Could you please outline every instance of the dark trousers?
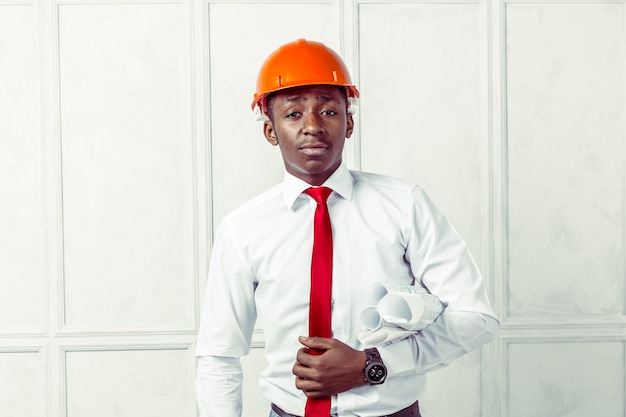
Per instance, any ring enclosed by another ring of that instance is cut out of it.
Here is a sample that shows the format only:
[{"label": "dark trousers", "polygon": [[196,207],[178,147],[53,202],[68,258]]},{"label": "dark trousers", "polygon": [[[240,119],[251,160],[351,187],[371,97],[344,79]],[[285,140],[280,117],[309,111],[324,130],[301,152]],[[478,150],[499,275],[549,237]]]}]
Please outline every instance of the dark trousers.
[{"label": "dark trousers", "polygon": [[[421,417],[418,401],[417,401],[409,407],[389,415],[380,417]],[[287,413],[274,404],[273,403],[271,409],[269,417],[301,417],[291,414]]]}]

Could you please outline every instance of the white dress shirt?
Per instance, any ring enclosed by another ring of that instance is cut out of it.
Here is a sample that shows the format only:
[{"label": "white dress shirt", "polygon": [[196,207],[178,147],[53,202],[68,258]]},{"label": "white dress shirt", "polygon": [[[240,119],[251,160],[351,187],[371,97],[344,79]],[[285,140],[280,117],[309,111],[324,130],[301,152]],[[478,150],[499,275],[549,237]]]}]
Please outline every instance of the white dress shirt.
[{"label": "white dress shirt", "polygon": [[[368,347],[358,343],[358,315],[366,306],[365,287],[375,282],[422,286],[438,297],[445,307],[443,314],[430,326],[414,336],[378,348],[388,371],[387,379],[383,385],[358,387],[332,397],[332,412],[340,416],[378,416],[393,413],[415,402],[425,391],[425,373],[437,369],[494,338],[499,326],[484,287],[482,278],[466,245],[444,215],[437,209],[421,188],[390,177],[348,170],[343,163],[324,184],[334,190],[328,200],[334,245],[332,336],[358,350]],[[248,353],[257,316],[265,334],[265,352],[268,366],[260,376],[261,395],[290,414],[303,415],[307,397],[296,388],[292,370],[300,344],[297,336],[307,335],[313,222],[316,203],[302,191],[311,186],[286,172],[284,181],[230,213],[220,226],[214,243],[196,353],[198,357],[197,398],[202,417],[239,417],[241,413],[241,391],[242,373],[238,358]]]}]

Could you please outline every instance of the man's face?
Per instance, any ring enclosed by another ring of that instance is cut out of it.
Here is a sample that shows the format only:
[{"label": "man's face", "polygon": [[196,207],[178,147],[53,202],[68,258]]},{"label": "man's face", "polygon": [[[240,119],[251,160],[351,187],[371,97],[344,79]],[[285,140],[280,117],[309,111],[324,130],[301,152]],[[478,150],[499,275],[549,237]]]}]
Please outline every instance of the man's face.
[{"label": "man's face", "polygon": [[347,112],[346,96],[339,86],[315,85],[292,88],[277,92],[272,97],[269,104],[270,120],[264,123],[264,133],[269,143],[279,146],[287,172],[313,185],[320,185],[340,166],[345,138],[349,138],[353,130],[353,118]]}]

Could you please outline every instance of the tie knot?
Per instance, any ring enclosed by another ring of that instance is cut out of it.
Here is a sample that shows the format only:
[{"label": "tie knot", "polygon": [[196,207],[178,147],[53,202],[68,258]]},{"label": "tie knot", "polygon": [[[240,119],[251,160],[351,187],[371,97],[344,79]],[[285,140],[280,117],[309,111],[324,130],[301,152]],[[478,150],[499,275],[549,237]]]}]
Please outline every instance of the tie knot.
[{"label": "tie knot", "polygon": [[304,191],[305,193],[309,195],[319,204],[325,203],[327,199],[332,192],[332,189],[327,187],[311,187]]}]

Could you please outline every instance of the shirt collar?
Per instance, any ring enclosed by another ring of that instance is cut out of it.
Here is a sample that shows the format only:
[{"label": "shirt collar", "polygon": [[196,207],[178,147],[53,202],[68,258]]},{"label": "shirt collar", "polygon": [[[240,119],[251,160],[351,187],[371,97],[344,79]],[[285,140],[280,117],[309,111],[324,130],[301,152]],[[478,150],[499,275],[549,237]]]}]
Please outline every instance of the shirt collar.
[{"label": "shirt collar", "polygon": [[[352,177],[343,160],[340,165],[335,171],[322,185],[330,188],[338,195],[350,201],[352,197],[353,184]],[[286,206],[293,209],[295,203],[305,190],[312,186],[308,183],[292,175],[285,171],[283,185],[283,196]]]}]

